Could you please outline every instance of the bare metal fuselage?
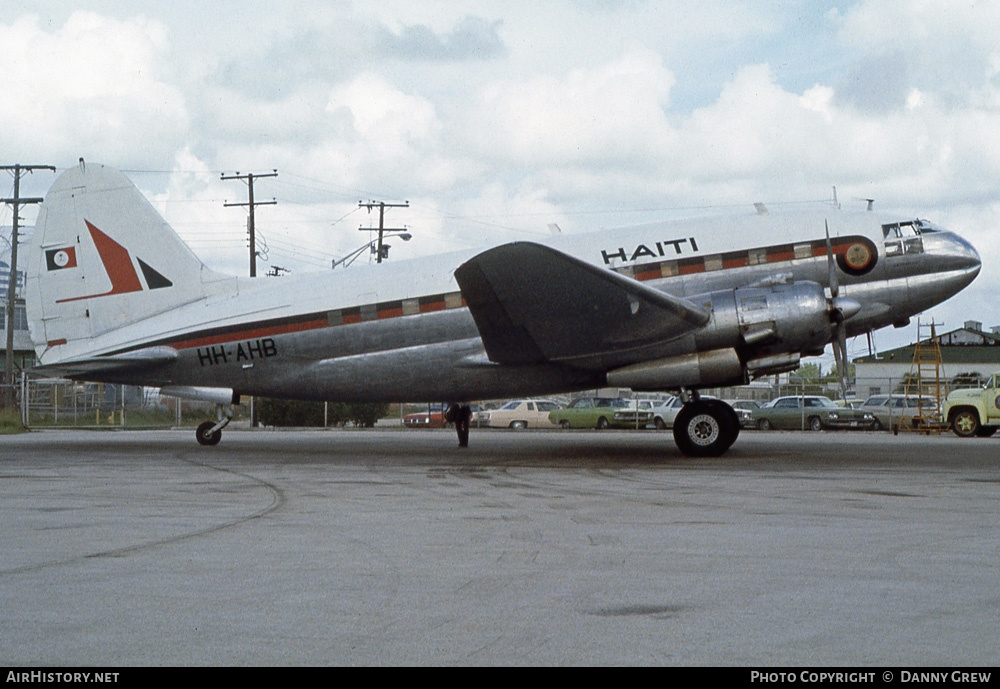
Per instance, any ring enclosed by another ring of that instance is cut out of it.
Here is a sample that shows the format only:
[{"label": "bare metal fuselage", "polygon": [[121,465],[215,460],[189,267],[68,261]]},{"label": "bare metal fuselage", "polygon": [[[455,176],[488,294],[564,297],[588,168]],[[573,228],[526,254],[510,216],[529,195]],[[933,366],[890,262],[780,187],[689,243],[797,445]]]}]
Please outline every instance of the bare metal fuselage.
[{"label": "bare metal fuselage", "polygon": [[[566,238],[552,243],[561,251],[642,281],[646,285],[708,307],[712,315],[708,324],[684,335],[580,365],[557,362],[501,366],[489,360],[476,324],[453,277],[454,269],[474,254],[469,253],[351,268],[337,273],[266,280],[233,279],[233,287],[201,301],[181,306],[151,322],[128,324],[89,352],[115,354],[162,345],[177,350],[176,358],[140,371],[108,371],[87,377],[114,382],[162,386],[184,385],[229,388],[238,394],[341,401],[473,400],[573,391],[607,384],[608,372],[644,361],[669,361],[699,352],[735,351],[744,364],[759,354],[741,335],[741,311],[732,303],[736,289],[764,283],[829,285],[829,267],[823,235],[823,215],[805,219],[746,218],[735,228],[732,221],[698,221],[681,225],[655,225]],[[975,250],[961,237],[929,226],[916,236],[900,237],[885,233],[886,220],[870,213],[852,215],[831,213],[829,227],[836,237],[866,238],[875,251],[874,266],[862,275],[841,274],[841,293],[861,304],[861,310],[846,322],[850,336],[899,323],[955,294],[975,278],[980,266]],[[557,308],[570,285],[555,284],[536,296]],[[797,315],[776,313],[774,318],[795,321]]]}]

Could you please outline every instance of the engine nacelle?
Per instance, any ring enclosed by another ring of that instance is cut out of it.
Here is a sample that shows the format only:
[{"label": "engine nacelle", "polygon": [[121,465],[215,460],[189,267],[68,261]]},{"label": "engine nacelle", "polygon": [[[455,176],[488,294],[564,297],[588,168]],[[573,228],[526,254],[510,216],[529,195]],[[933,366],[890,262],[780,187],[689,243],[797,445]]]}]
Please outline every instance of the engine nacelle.
[{"label": "engine nacelle", "polygon": [[739,337],[735,344],[740,350],[744,361],[788,353],[821,351],[832,338],[831,305],[826,296],[823,287],[813,281],[758,287],[747,287],[731,291],[712,293],[711,298],[716,327]]},{"label": "engine nacelle", "polygon": [[712,310],[712,318],[706,326],[689,337],[676,340],[660,357],[615,369],[606,373],[608,384],[640,390],[659,390],[686,387],[721,386],[744,383],[748,378],[795,370],[802,354],[819,353],[832,340],[834,319],[849,318],[862,307],[851,299],[828,299],[822,286],[813,281],[748,287],[715,292],[689,299]]},{"label": "engine nacelle", "polygon": [[616,387],[628,387],[634,390],[660,390],[684,387],[700,387],[714,385],[724,385],[741,384],[746,382],[743,364],[735,350],[731,348],[702,352],[696,352],[634,364],[608,372],[607,377],[608,385]]}]

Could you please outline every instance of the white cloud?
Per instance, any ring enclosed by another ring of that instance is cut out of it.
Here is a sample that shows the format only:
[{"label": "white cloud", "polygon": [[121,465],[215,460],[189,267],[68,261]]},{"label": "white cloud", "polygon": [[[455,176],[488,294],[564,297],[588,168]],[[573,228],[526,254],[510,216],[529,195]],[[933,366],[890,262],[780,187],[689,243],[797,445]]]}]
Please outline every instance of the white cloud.
[{"label": "white cloud", "polygon": [[671,133],[664,109],[668,104],[674,76],[662,63],[660,56],[645,48],[634,47],[615,61],[589,69],[577,69],[560,76],[539,76],[526,82],[510,81],[489,84],[480,93],[466,126],[467,144],[499,161],[507,161],[526,166],[595,166],[602,168],[639,164],[656,157],[656,150],[663,147]]},{"label": "white cloud", "polygon": [[0,90],[17,97],[0,99],[0,131],[4,132],[4,154],[66,163],[66,151],[113,161],[160,160],[171,156],[187,135],[188,116],[181,91],[167,81],[161,69],[168,50],[167,31],[163,25],[141,18],[119,21],[88,12],[74,12],[62,27],[53,32],[44,31],[37,16],[24,16],[9,24],[0,24],[0,42],[9,58],[0,74]]}]

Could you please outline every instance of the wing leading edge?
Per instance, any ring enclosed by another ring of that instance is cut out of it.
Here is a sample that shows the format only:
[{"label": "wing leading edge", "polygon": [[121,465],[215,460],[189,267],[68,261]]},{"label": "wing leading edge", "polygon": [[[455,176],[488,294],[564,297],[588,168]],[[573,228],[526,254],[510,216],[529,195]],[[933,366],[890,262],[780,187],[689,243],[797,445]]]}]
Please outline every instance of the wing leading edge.
[{"label": "wing leading edge", "polygon": [[530,242],[515,242],[494,248],[477,255],[459,267],[454,274],[482,338],[490,360],[500,364],[515,365],[554,362],[582,365],[588,359],[678,338],[705,325],[712,316],[708,310],[687,300],[674,297],[646,286],[632,279],[592,265],[554,249]]}]

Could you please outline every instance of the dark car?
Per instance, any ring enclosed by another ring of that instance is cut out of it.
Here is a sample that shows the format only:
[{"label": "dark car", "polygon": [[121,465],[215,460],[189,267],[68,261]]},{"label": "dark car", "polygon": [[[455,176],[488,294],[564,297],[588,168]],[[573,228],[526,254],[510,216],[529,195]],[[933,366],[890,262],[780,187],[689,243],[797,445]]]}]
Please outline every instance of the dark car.
[{"label": "dark car", "polygon": [[876,421],[874,415],[868,412],[838,406],[829,398],[822,396],[789,396],[778,398],[760,408],[754,415],[754,423],[759,430],[781,429],[790,430],[808,430],[817,431],[827,429],[872,429]]}]

